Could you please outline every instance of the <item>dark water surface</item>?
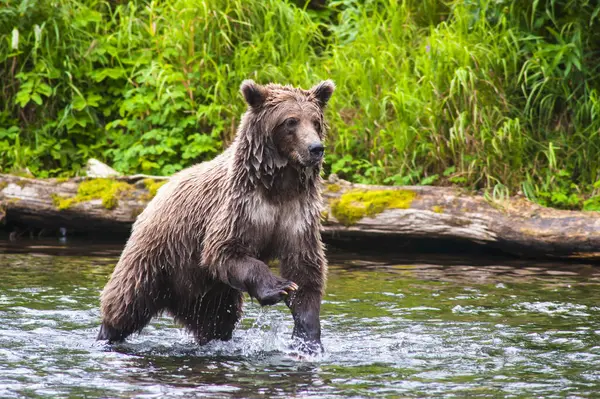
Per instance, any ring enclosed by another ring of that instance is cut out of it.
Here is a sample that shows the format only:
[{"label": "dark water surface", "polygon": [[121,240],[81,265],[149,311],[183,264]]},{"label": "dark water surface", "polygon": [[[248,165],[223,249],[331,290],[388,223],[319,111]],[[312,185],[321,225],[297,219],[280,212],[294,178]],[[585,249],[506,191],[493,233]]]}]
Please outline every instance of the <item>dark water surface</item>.
[{"label": "dark water surface", "polygon": [[98,295],[116,262],[121,246],[77,246],[78,256],[70,248],[29,243],[27,248],[0,243],[0,398],[68,398],[115,398],[119,397],[156,398],[195,397],[216,398],[317,397],[321,398],[374,397],[600,397],[600,270],[586,264],[556,264],[417,255],[384,260],[348,253],[330,253],[330,277],[322,311],[323,341],[328,353],[318,358],[299,360],[287,350],[293,322],[284,304],[262,309],[255,303],[246,303],[245,315],[231,342],[218,342],[200,348],[168,318],[157,319],[138,336],[131,337],[127,343],[112,348],[94,341],[99,322]]}]

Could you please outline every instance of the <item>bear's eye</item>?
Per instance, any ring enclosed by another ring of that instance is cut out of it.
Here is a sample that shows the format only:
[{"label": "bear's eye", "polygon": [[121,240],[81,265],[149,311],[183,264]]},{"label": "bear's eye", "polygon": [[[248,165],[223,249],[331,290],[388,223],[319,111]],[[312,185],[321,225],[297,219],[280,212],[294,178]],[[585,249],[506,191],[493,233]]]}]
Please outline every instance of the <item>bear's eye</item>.
[{"label": "bear's eye", "polygon": [[297,126],[299,122],[300,121],[296,118],[287,118],[284,123],[286,127],[291,128],[293,128]]},{"label": "bear's eye", "polygon": [[313,120],[312,122],[314,127],[317,132],[319,132],[321,128],[321,125],[319,121],[317,120]]}]

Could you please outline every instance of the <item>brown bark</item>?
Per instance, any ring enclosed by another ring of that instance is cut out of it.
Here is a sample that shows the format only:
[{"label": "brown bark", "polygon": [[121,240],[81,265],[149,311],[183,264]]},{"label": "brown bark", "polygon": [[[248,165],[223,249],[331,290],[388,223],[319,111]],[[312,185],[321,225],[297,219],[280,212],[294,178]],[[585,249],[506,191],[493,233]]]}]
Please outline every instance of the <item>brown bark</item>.
[{"label": "brown bark", "polygon": [[[432,240],[432,247],[435,239],[453,239],[489,245],[513,254],[526,255],[542,255],[565,258],[600,259],[600,213],[594,212],[563,211],[541,207],[521,198],[512,198],[503,202],[488,201],[481,195],[469,194],[457,188],[422,186],[399,187],[358,185],[331,178],[323,189],[326,208],[323,223],[324,237],[389,237],[401,243],[408,237],[419,237]],[[128,233],[132,223],[151,198],[141,176],[118,178],[131,183],[131,188],[127,193],[119,195],[118,203],[114,209],[105,209],[100,198],[75,204],[68,209],[59,210],[52,196],[74,197],[82,178],[61,182],[54,179],[43,180],[29,179],[7,175],[0,175],[0,216],[7,224],[43,228],[54,228],[63,227],[76,232]],[[345,194],[356,190],[402,190],[413,193],[414,197],[407,205],[406,209],[387,209],[345,224],[338,220],[331,206]]]},{"label": "brown bark", "polygon": [[149,199],[149,193],[142,181],[143,176],[137,178],[117,178],[131,184],[131,190],[125,194],[117,196],[117,206],[113,209],[107,209],[100,198],[75,204],[67,209],[59,209],[55,201],[54,197],[70,198],[76,196],[80,184],[85,178],[76,178],[65,181],[58,179],[32,179],[0,174],[0,208],[4,213],[4,223],[14,225],[48,229],[64,227],[73,232],[96,232],[125,234],[129,231],[136,216],[143,210]]}]

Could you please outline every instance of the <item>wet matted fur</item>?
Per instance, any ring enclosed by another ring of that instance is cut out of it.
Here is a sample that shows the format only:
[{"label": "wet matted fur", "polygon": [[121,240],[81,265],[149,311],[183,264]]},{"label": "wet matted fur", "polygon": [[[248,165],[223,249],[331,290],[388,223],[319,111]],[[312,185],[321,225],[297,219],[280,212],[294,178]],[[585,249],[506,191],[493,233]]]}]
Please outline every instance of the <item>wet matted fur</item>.
[{"label": "wet matted fur", "polygon": [[[244,290],[263,306],[285,301],[294,317],[294,336],[299,338],[306,350],[321,349],[320,305],[326,281],[327,265],[320,233],[322,142],[326,129],[323,110],[334,90],[332,81],[323,81],[309,90],[274,84],[260,85],[245,80],[240,87],[248,108],[241,121],[234,141],[223,153],[211,161],[195,165],[172,176],[136,220],[130,237],[110,279],[101,295],[102,324],[97,338],[120,342],[133,332],[142,330],[152,317],[165,311],[171,314],[193,334],[200,345],[215,339],[229,340],[241,313]],[[272,259],[279,259],[281,277],[275,276],[265,263]]]}]

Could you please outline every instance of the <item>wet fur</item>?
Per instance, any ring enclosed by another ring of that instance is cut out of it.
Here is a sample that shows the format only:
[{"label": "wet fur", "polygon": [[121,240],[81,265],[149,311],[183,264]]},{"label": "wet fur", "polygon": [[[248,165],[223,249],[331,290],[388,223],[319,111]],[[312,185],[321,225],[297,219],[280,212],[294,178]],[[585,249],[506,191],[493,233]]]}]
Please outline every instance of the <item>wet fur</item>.
[{"label": "wet fur", "polygon": [[[229,340],[241,314],[244,290],[257,299],[264,306],[284,300],[291,310],[295,321],[294,335],[320,347],[319,309],[326,280],[327,265],[320,235],[321,194],[319,174],[321,163],[305,166],[306,156],[303,145],[311,138],[323,139],[325,128],[323,109],[333,90],[333,83],[326,81],[309,90],[271,84],[264,86],[245,81],[240,87],[249,107],[243,117],[233,144],[214,160],[193,166],[174,175],[136,220],[132,232],[114,272],[101,295],[102,324],[98,338],[117,342],[142,329],[155,315],[166,311],[189,330],[201,345],[214,339]],[[299,115],[300,125],[296,135],[288,134],[282,122],[290,115]],[[272,259],[280,259],[280,277],[273,275],[264,263]],[[297,283],[298,290],[292,289],[291,282]]]}]

